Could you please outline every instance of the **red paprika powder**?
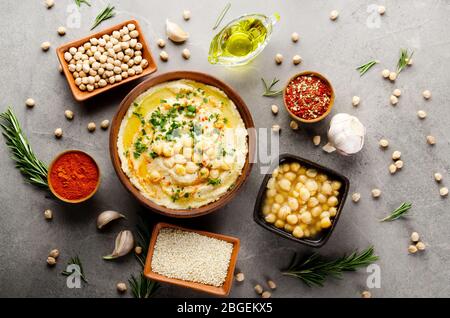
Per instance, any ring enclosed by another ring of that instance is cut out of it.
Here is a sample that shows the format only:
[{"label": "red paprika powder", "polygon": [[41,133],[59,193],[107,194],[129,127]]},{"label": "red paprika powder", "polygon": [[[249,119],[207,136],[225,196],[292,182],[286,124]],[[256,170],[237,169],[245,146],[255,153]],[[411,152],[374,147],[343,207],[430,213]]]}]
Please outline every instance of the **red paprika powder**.
[{"label": "red paprika powder", "polygon": [[298,117],[307,120],[312,120],[320,117],[328,110],[331,100],[332,90],[328,83],[313,74],[306,75],[301,75],[291,80],[287,86],[284,97],[286,105],[291,112]]},{"label": "red paprika powder", "polygon": [[99,170],[97,164],[90,156],[83,152],[79,151],[70,151],[62,154],[52,164],[48,175],[49,183],[51,189],[53,193],[63,199],[74,201],[81,200],[90,196],[96,189],[99,182]]}]

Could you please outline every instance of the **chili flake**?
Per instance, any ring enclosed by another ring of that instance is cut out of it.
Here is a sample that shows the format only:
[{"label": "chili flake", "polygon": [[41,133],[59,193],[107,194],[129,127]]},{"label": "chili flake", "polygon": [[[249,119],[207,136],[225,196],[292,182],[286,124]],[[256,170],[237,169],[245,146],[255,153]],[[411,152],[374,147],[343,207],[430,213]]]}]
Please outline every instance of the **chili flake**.
[{"label": "chili flake", "polygon": [[320,78],[312,74],[301,75],[290,81],[286,88],[284,100],[289,110],[296,116],[306,120],[312,120],[320,117],[327,111],[331,101],[331,97],[332,93],[330,85]]}]

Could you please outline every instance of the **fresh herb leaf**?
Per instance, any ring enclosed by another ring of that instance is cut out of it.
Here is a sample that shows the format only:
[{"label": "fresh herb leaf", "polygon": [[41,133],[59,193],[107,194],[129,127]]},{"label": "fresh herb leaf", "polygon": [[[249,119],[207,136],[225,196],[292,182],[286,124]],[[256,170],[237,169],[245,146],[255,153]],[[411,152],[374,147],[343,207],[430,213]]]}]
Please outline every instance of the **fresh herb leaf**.
[{"label": "fresh herb leaf", "polygon": [[264,91],[263,96],[270,97],[272,97],[280,95],[283,93],[283,89],[279,90],[274,90],[273,87],[281,80],[274,78],[272,81],[270,85],[268,85],[266,81],[262,78],[261,79],[264,87]]},{"label": "fresh herb leaf", "polygon": [[19,122],[10,106],[5,112],[0,114],[0,125],[3,131],[2,133],[6,140],[6,144],[12,154],[12,160],[16,162],[16,167],[24,176],[29,183],[44,188],[48,188],[47,178],[48,172],[48,168],[45,163],[38,159],[32,149],[26,137],[23,132]]},{"label": "fresh herb leaf", "polygon": [[221,179],[219,178],[208,178],[207,184],[209,185],[213,185],[215,186],[220,184],[221,183]]},{"label": "fresh herb leaf", "polygon": [[145,124],[145,120],[142,114],[141,114],[137,112],[134,112],[132,114],[134,115],[140,120],[141,124],[145,125],[143,124]]},{"label": "fresh herb leaf", "polygon": [[360,76],[362,76],[370,69],[375,65],[379,63],[379,61],[377,60],[372,60],[364,64],[357,67],[356,69],[360,74]]},{"label": "fresh herb leaf", "polygon": [[109,5],[99,13],[95,19],[93,26],[91,28],[92,31],[95,28],[104,21],[109,19],[115,16],[115,12],[114,11],[115,7],[113,6]]},{"label": "fresh herb leaf", "polygon": [[401,49],[400,51],[400,55],[399,59],[397,63],[397,74],[399,74],[408,64],[411,60],[412,56],[413,56],[414,52],[408,53],[408,49]]},{"label": "fresh herb leaf", "polygon": [[159,288],[159,284],[146,278],[143,273],[140,273],[137,278],[133,275],[131,275],[129,280],[128,281],[131,288],[132,295],[136,298],[148,298],[152,297]]},{"label": "fresh herb leaf", "polygon": [[133,153],[134,159],[138,159],[141,155],[143,152],[147,151],[148,147],[144,144],[142,142],[142,137],[139,137],[134,144],[134,151]]},{"label": "fresh herb leaf", "polygon": [[299,260],[297,254],[295,254],[290,266],[286,271],[282,272],[285,275],[295,277],[299,279],[309,286],[318,286],[323,287],[325,280],[329,277],[340,279],[342,278],[342,273],[348,271],[355,271],[361,267],[365,267],[378,260],[378,256],[374,255],[374,249],[373,246],[361,252],[354,252],[351,254],[330,261],[324,260],[316,253],[304,260]]},{"label": "fresh herb leaf", "polygon": [[92,5],[86,0],[74,0],[75,4],[79,7],[81,7],[82,4],[85,4],[90,7]]},{"label": "fresh herb leaf", "polygon": [[412,206],[412,204],[407,202],[403,202],[400,206],[393,211],[390,215],[380,220],[381,222],[388,221],[392,221],[397,219],[401,217],[407,213]]},{"label": "fresh herb leaf", "polygon": [[213,31],[214,30],[219,26],[222,21],[224,17],[230,8],[231,6],[230,2],[229,4],[228,2],[221,12],[218,17],[213,27]]},{"label": "fresh herb leaf", "polygon": [[[77,272],[85,283],[88,283],[87,279],[86,279],[81,261],[78,255],[77,255],[74,257],[70,258],[66,268],[71,265],[77,265],[79,271]],[[73,273],[77,271],[77,270],[76,266],[73,271],[70,272],[66,270],[61,273],[61,274],[65,276],[69,276],[73,274]]]}]

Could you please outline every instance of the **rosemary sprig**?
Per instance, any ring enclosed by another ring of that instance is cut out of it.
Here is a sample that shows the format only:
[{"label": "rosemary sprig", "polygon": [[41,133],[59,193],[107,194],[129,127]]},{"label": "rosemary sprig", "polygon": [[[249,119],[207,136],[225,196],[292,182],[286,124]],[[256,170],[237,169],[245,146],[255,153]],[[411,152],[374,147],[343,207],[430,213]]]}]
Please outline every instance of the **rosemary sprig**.
[{"label": "rosemary sprig", "polygon": [[348,271],[355,271],[361,267],[367,266],[379,259],[378,256],[374,255],[374,248],[373,245],[360,253],[354,251],[352,254],[341,257],[334,260],[326,261],[322,259],[319,255],[315,253],[304,261],[298,260],[297,254],[295,255],[291,264],[287,270],[282,273],[285,275],[295,277],[299,279],[309,286],[318,286],[322,287],[326,279],[330,276],[334,278],[341,279],[342,277],[342,273]]},{"label": "rosemary sprig", "polygon": [[6,140],[6,144],[10,149],[12,153],[12,158],[16,163],[16,167],[25,177],[29,183],[44,188],[48,188],[47,179],[48,169],[45,163],[38,159],[32,149],[26,137],[23,133],[19,121],[10,106],[6,111],[0,114],[0,125],[2,129],[2,133]]},{"label": "rosemary sprig", "polygon": [[283,89],[279,90],[274,90],[273,87],[281,80],[274,78],[272,81],[269,86],[267,83],[262,77],[261,79],[264,87],[264,91],[263,96],[270,97],[281,95],[283,91]]},{"label": "rosemary sprig", "polygon": [[379,61],[377,60],[372,60],[368,62],[357,67],[356,70],[358,70],[360,74],[360,76],[362,76],[370,69],[375,65],[379,63]]},{"label": "rosemary sprig", "polygon": [[[159,283],[150,280],[145,277],[142,271],[137,276],[131,275],[129,281],[133,296],[136,298],[151,298],[160,286]],[[142,247],[142,252],[140,255],[134,254],[141,265],[142,269],[144,268],[145,261],[148,249],[151,234],[149,230],[151,227],[148,221],[142,216],[140,216],[139,221],[137,225],[137,244]]]},{"label": "rosemary sprig", "polygon": [[[85,283],[88,283],[87,279],[86,279],[81,261],[78,255],[75,255],[77,256],[71,258],[68,263],[67,266],[72,265],[77,265],[79,269],[79,274],[82,279]],[[65,276],[69,276],[73,274],[74,272],[75,271],[68,272],[70,271],[64,270],[61,274]],[[75,270],[76,272],[76,269]]]},{"label": "rosemary sprig", "polygon": [[221,12],[216,21],[213,27],[213,31],[214,30],[219,26],[223,19],[226,14],[230,8],[231,7],[231,3],[227,3],[226,5]]},{"label": "rosemary sprig", "polygon": [[111,18],[115,16],[114,8],[116,7],[109,5],[99,13],[95,19],[95,21],[91,29],[92,30],[96,27],[101,23],[106,20]]},{"label": "rosemary sprig", "polygon": [[408,49],[401,49],[400,52],[400,56],[397,65],[397,74],[399,74],[408,64],[412,57],[414,53],[415,52],[408,53]]},{"label": "rosemary sprig", "polygon": [[92,5],[86,0],[74,0],[75,4],[79,7],[81,7],[82,4],[85,4],[90,7]]},{"label": "rosemary sprig", "polygon": [[393,211],[390,215],[380,220],[381,222],[388,221],[392,221],[397,219],[401,217],[407,213],[412,206],[412,204],[408,202],[403,202],[400,206]]}]

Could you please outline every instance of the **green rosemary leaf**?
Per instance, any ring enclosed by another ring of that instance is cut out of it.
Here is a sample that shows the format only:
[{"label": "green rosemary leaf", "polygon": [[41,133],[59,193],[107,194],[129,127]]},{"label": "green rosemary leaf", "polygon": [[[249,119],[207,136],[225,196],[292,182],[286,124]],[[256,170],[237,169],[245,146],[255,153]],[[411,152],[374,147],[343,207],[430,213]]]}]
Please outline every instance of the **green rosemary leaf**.
[{"label": "green rosemary leaf", "polygon": [[379,61],[377,60],[372,60],[368,62],[357,67],[356,70],[358,70],[360,74],[360,76],[362,76],[370,69],[375,65],[379,63]]},{"label": "green rosemary leaf", "polygon": [[274,90],[273,87],[281,80],[274,78],[272,81],[269,86],[267,83],[262,77],[261,79],[264,87],[264,91],[263,96],[270,97],[272,97],[280,95],[283,93],[283,89],[279,90]]},{"label": "green rosemary leaf", "polygon": [[361,252],[354,252],[351,254],[332,260],[323,260],[318,254],[314,254],[304,260],[299,260],[298,256],[296,253],[290,266],[282,274],[300,279],[303,282],[308,286],[318,286],[322,287],[326,279],[330,277],[341,279],[343,272],[351,271],[355,271],[359,268],[367,266],[378,260],[378,256],[374,255],[374,249],[373,246]]},{"label": "green rosemary leaf", "polygon": [[140,273],[137,278],[133,275],[131,275],[129,280],[128,281],[130,285],[132,293],[135,298],[148,298],[152,297],[159,288],[161,286],[156,282],[152,281],[146,278],[143,273]]},{"label": "green rosemary leaf", "polygon": [[74,0],[76,5],[79,7],[81,7],[82,4],[85,4],[90,7],[92,5],[86,0]]},{"label": "green rosemary leaf", "polygon": [[213,27],[213,31],[214,30],[219,26],[223,19],[226,14],[230,8],[231,7],[231,3],[227,3],[226,5],[221,12],[218,17]]},{"label": "green rosemary leaf", "polygon": [[[77,256],[71,258],[68,263],[67,266],[72,265],[77,265],[79,268],[80,273],[79,271],[80,276],[84,282],[88,283],[87,279],[86,279],[81,261],[78,255],[75,255]],[[67,270],[64,270],[61,274],[65,276],[69,276],[73,274],[73,270],[72,272],[68,272]]]},{"label": "green rosemary leaf", "polygon": [[403,202],[400,206],[393,211],[390,215],[380,220],[381,222],[388,221],[392,221],[397,219],[401,217],[407,213],[412,206],[412,204],[407,202]]},{"label": "green rosemary leaf", "polygon": [[100,12],[97,16],[91,29],[92,30],[98,26],[102,22],[115,16],[116,13],[114,11],[115,7],[110,5],[107,6],[107,7]]},{"label": "green rosemary leaf", "polygon": [[0,114],[0,125],[3,131],[2,132],[6,140],[6,145],[11,150],[12,158],[16,163],[16,167],[24,176],[29,183],[44,188],[48,188],[47,178],[48,172],[48,168],[45,163],[38,159],[32,149],[26,137],[23,132],[19,122],[10,106],[6,111]]},{"label": "green rosemary leaf", "polygon": [[408,49],[401,49],[400,51],[400,55],[399,59],[397,63],[397,74],[399,74],[408,64],[412,57],[414,53],[415,52],[408,53]]}]

